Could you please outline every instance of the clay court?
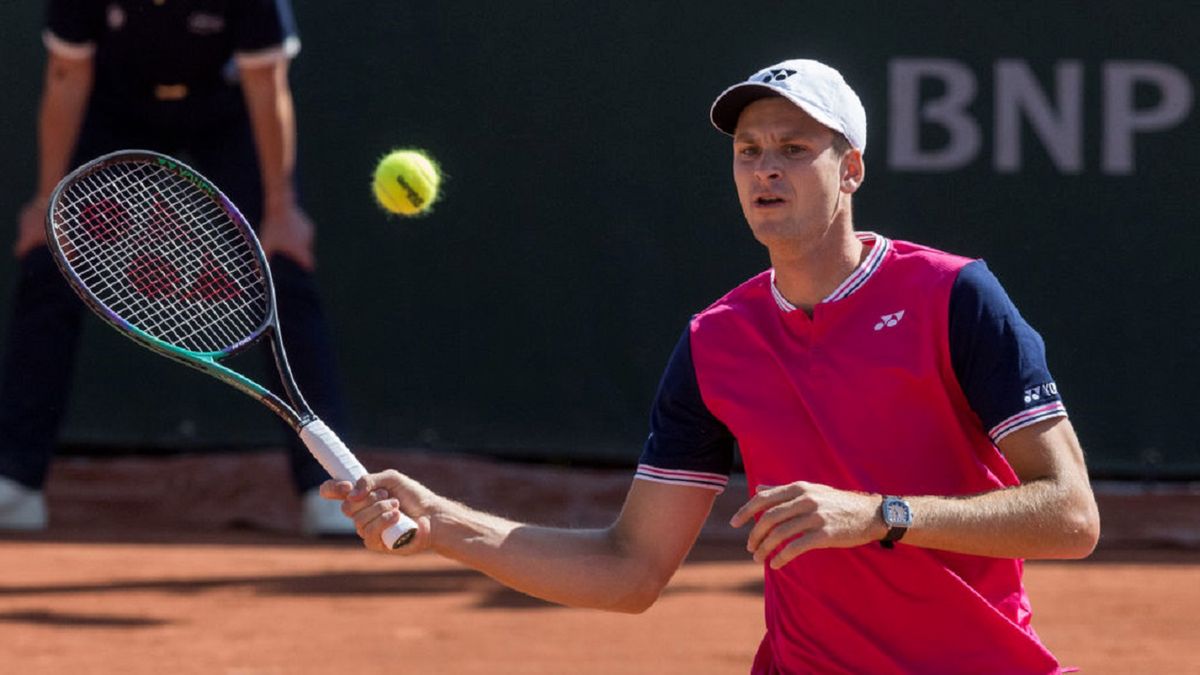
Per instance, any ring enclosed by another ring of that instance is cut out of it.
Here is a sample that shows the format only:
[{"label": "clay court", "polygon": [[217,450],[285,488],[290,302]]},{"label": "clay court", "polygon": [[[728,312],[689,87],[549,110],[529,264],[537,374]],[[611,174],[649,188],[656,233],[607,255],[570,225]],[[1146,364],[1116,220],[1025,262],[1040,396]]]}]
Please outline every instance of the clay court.
[{"label": "clay court", "polygon": [[[239,675],[335,672],[378,673],[745,673],[761,634],[761,573],[725,522],[745,486],[737,484],[722,497],[697,548],[657,605],[643,615],[627,616],[555,607],[508,590],[485,577],[429,555],[406,559],[367,553],[352,541],[313,541],[300,537],[281,452],[112,458],[64,457],[55,464],[48,489],[53,523],[48,533],[0,538],[0,673],[220,673]],[[1105,530],[1102,547],[1088,562],[1030,562],[1027,574],[1037,630],[1062,661],[1090,673],[1200,672],[1196,628],[1200,603],[1200,493],[1178,486],[1169,490],[1109,486],[1100,490]],[[603,525],[618,508],[629,479],[628,471],[505,463],[474,457],[416,452],[363,452],[368,467],[402,466],[435,488],[507,514],[554,524]]]}]

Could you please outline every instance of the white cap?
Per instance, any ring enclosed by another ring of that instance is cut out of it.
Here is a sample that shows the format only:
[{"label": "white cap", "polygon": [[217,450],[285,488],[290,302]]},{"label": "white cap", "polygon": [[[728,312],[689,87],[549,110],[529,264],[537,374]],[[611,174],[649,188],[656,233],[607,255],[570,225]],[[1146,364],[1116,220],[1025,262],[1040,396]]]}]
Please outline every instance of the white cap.
[{"label": "white cap", "polygon": [[867,137],[865,111],[860,100],[838,71],[820,62],[804,59],[793,59],[762,69],[743,82],[729,87],[716,98],[709,114],[714,127],[727,134],[733,135],[742,110],[753,101],[770,96],[782,96],[802,109],[817,121],[844,136],[854,148],[865,151]]}]

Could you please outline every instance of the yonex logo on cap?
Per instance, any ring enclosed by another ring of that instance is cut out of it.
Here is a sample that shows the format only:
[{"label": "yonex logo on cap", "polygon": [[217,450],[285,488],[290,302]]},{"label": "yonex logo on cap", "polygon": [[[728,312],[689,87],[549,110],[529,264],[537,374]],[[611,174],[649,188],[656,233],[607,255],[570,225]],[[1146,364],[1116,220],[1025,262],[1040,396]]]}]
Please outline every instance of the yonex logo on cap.
[{"label": "yonex logo on cap", "polygon": [[901,321],[905,314],[905,309],[894,313],[883,315],[878,323],[874,327],[874,331],[879,331],[885,328],[893,327]]},{"label": "yonex logo on cap", "polygon": [[746,106],[768,94],[776,94],[794,103],[821,124],[843,135],[855,149],[866,151],[866,115],[861,102],[838,71],[822,63],[808,59],[790,59],[753,72],[748,79],[725,89],[717,98],[710,109],[710,119],[717,129],[730,136],[734,135],[739,116]]},{"label": "yonex logo on cap", "polygon": [[785,69],[771,69],[768,74],[764,75],[761,80],[761,82],[766,83],[773,81],[781,81],[786,79],[797,73],[797,70]]}]

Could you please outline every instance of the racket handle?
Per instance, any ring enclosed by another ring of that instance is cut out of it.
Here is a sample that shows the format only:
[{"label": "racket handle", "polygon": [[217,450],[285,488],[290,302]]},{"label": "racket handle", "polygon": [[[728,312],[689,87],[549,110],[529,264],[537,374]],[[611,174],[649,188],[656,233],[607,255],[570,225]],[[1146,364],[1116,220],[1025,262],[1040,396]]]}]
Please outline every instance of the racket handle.
[{"label": "racket handle", "polygon": [[[365,469],[349,449],[329,427],[317,417],[300,429],[300,437],[310,452],[334,479],[354,483],[368,472]],[[416,522],[401,512],[399,521],[391,526],[381,534],[383,542],[389,549],[398,549],[410,542],[415,536],[417,529]]]}]

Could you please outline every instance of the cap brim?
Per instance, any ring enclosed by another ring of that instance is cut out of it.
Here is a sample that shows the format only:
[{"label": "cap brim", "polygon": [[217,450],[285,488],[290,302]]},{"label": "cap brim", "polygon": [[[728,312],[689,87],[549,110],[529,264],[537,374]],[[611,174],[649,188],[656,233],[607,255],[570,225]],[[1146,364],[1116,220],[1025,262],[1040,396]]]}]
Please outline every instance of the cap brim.
[{"label": "cap brim", "polygon": [[729,87],[718,96],[711,107],[710,116],[713,125],[722,132],[729,135],[734,135],[738,119],[743,109],[748,105],[758,99],[775,96],[783,96],[778,89],[762,84],[744,82]]},{"label": "cap brim", "polygon": [[717,129],[730,136],[734,135],[739,117],[746,106],[759,99],[770,97],[780,97],[786,99],[803,110],[818,122],[836,132],[844,135],[843,131],[837,127],[824,111],[788,92],[768,85],[752,82],[743,82],[730,87],[720,94],[714,102],[710,112],[710,119]]}]

